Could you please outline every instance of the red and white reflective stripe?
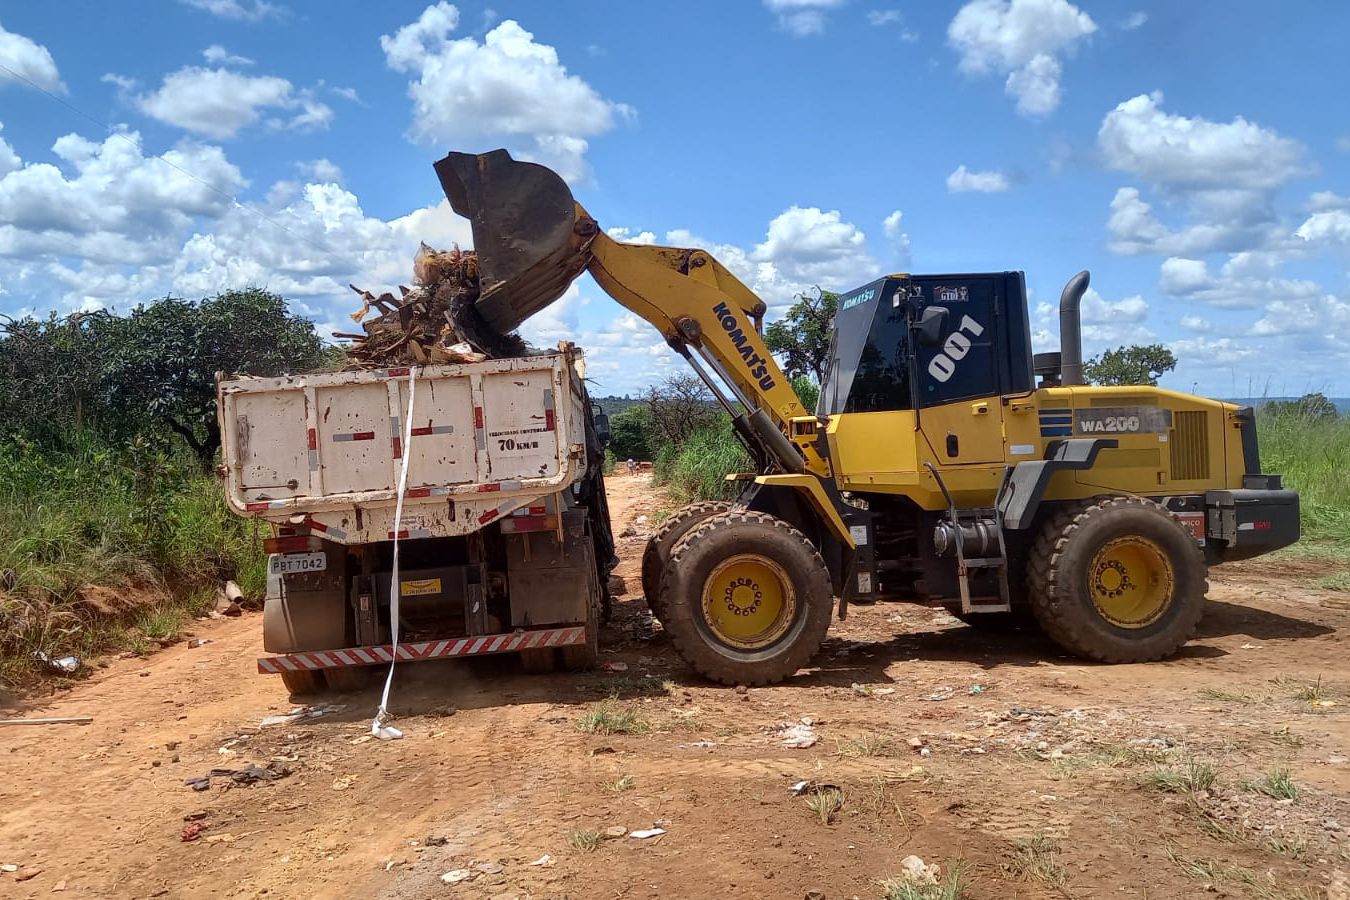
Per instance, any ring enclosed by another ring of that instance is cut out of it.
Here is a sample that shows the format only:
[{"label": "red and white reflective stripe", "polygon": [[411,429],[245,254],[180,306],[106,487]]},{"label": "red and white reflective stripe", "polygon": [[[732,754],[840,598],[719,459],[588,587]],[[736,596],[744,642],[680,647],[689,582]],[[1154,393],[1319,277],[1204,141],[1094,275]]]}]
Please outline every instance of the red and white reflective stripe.
[{"label": "red and white reflective stripe", "polygon": [[347,534],[345,530],[329,525],[327,525],[311,517],[306,520],[306,524],[313,530],[327,535],[337,540],[342,540],[346,538]]},{"label": "red and white reflective stripe", "polygon": [[[398,645],[397,656],[400,661],[409,661],[514,652],[527,649],[578,645],[586,642],[585,626],[577,625],[529,631],[403,644]],[[393,659],[394,651],[391,645],[319,651],[307,651],[257,659],[257,669],[261,674],[274,674],[290,671],[313,670],[388,663]]]},{"label": "red and white reflective stripe", "polygon": [[397,532],[391,531],[387,532],[388,540],[394,540],[396,536],[398,540],[427,538],[433,536],[432,532],[428,529],[424,528],[417,528],[413,529],[404,529]]},{"label": "red and white reflective stripe", "polygon": [[409,375],[410,370],[409,367],[395,367],[387,370],[386,373],[386,377],[400,377]]},{"label": "red and white reflective stripe", "polygon": [[440,487],[428,487],[412,488],[407,491],[405,495],[408,498],[424,498],[436,496],[449,496],[452,492],[451,487],[442,486]]},{"label": "red and white reflective stripe", "polygon": [[470,486],[468,490],[480,493],[521,490],[523,486],[521,481],[509,481],[487,483]]},{"label": "red and white reflective stripe", "polygon": [[490,509],[485,511],[479,515],[478,520],[479,524],[485,524],[500,516],[505,515],[519,506],[520,502],[516,500],[509,500],[494,509]]},{"label": "red and white reflective stripe", "polygon": [[556,419],[554,405],[554,397],[552,389],[545,389],[544,394],[545,426],[545,430],[550,431],[554,431],[556,427]]},{"label": "red and white reflective stripe", "polygon": [[361,431],[363,432],[341,433],[336,433],[332,435],[331,440],[335,442],[346,442],[375,440],[375,431]]},{"label": "red and white reflective stripe", "polygon": [[400,459],[402,456],[402,444],[400,435],[399,420],[399,416],[390,416],[390,430],[392,453],[394,459]]},{"label": "red and white reflective stripe", "polygon": [[276,500],[272,501],[263,501],[250,503],[246,503],[245,507],[246,511],[251,512],[264,511],[274,509],[286,508],[290,502],[286,500]]},{"label": "red and white reflective stripe", "polygon": [[429,426],[414,427],[411,432],[412,437],[442,434],[454,434],[454,425],[427,425]]},{"label": "red and white reflective stripe", "polygon": [[485,420],[482,406],[474,406],[475,443],[478,450],[486,450]]},{"label": "red and white reflective stripe", "polygon": [[319,469],[318,440],[317,433],[317,429],[313,428],[307,429],[308,452],[309,471],[315,471]]}]

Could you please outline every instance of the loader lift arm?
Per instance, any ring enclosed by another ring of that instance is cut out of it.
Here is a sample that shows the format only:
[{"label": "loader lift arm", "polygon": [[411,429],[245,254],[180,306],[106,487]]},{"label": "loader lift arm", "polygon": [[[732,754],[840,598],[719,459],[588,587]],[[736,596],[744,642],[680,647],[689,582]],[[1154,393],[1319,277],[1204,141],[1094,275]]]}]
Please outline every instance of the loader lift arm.
[{"label": "loader lift arm", "polygon": [[[760,473],[810,474],[827,479],[831,472],[815,441],[814,412],[804,408],[759,333],[767,305],[709,253],[702,250],[621,243],[605,234],[556,173],[536,164],[513,160],[504,149],[480,155],[451,153],[434,166],[453,209],[470,220],[482,278],[478,309],[487,323],[501,332],[514,329],[529,316],[558,299],[581,272],[588,271],[612,298],[656,327],[676,351],[683,355],[732,417],[733,424],[755,459]],[[733,392],[727,398],[717,379]]]}]

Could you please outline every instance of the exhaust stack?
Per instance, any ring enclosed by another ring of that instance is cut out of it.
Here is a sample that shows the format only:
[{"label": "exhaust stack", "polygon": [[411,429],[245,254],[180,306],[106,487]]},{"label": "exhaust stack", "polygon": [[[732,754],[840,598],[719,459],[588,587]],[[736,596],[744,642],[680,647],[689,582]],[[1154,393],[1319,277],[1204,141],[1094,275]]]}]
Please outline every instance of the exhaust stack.
[{"label": "exhaust stack", "polygon": [[1080,304],[1090,282],[1090,273],[1086,269],[1075,275],[1065,286],[1061,295],[1059,314],[1060,326],[1061,382],[1064,386],[1084,384],[1082,350]]}]

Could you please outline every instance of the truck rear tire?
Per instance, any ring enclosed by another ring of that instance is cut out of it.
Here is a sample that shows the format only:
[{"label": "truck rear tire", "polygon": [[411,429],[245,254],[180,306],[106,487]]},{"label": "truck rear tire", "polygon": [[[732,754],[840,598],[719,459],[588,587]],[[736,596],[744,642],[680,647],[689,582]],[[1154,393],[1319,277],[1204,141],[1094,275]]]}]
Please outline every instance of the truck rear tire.
[{"label": "truck rear tire", "polygon": [[563,646],[559,651],[564,669],[582,671],[592,669],[597,665],[599,657],[599,627],[600,609],[593,608],[586,624],[586,642],[582,644]]},{"label": "truck rear tire", "polygon": [[301,670],[281,672],[281,678],[292,698],[302,698],[321,693],[326,689],[326,682],[325,673],[321,671]]},{"label": "truck rear tire", "polygon": [[641,568],[642,585],[646,602],[654,617],[664,623],[665,618],[662,614],[660,594],[663,572],[675,544],[692,528],[709,517],[729,511],[732,507],[731,503],[724,501],[704,501],[685,506],[674,512],[650,538],[644,551]]},{"label": "truck rear tire", "polygon": [[1056,643],[1073,654],[1103,662],[1118,663],[1156,660],[1174,653],[1190,639],[1202,615],[1208,586],[1206,562],[1194,538],[1176,516],[1150,499],[1119,495],[1062,510],[1049,520],[1032,548],[1028,569],[1029,602],[1039,624]]},{"label": "truck rear tire", "polygon": [[556,655],[553,647],[527,649],[519,651],[519,657],[523,671],[529,674],[546,674],[554,671],[556,663]]},{"label": "truck rear tire", "polygon": [[805,666],[815,654],[828,629],[833,602],[830,577],[818,550],[801,532],[783,520],[764,513],[734,510],[708,517],[684,535],[672,549],[661,583],[666,628],[680,656],[704,677],[725,684],[761,685],[781,681]]}]

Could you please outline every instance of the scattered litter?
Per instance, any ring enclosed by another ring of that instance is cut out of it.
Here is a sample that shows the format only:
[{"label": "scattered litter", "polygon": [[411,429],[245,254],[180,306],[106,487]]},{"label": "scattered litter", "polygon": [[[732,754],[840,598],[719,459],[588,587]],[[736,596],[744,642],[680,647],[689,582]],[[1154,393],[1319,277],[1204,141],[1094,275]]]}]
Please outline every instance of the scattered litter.
[{"label": "scattered litter", "polygon": [[455,884],[470,880],[474,877],[474,873],[467,869],[456,869],[445,873],[440,876],[440,880],[444,883],[449,884]]},{"label": "scattered litter", "polygon": [[917,752],[924,747],[925,743],[924,739],[916,736],[917,737],[911,737],[907,742],[909,747]]},{"label": "scattered litter", "polygon": [[932,756],[932,750],[928,747],[924,746],[919,751],[920,756],[926,758]]},{"label": "scattered litter", "polygon": [[611,662],[606,662],[601,666],[602,670],[609,672],[624,672],[628,670],[628,666],[627,663],[620,661],[615,661]]},{"label": "scattered litter", "polygon": [[1343,755],[1331,755],[1326,760],[1329,765],[1341,765],[1347,763],[1347,757]]},{"label": "scattered litter", "polygon": [[381,726],[376,725],[372,727],[372,735],[383,741],[399,740],[404,736],[402,731],[392,726],[387,725]]},{"label": "scattered litter", "polygon": [[968,690],[969,695],[975,695],[984,693],[989,689],[981,684],[972,684]]},{"label": "scattered litter", "polygon": [[207,644],[212,643],[212,639],[192,638],[187,643],[187,647],[190,649],[197,649]]},{"label": "scattered litter", "polygon": [[954,694],[954,689],[944,686],[938,688],[928,696],[920,698],[929,701],[940,702],[950,699]]},{"label": "scattered litter", "polygon": [[0,726],[11,725],[44,725],[67,724],[78,724],[83,725],[92,723],[93,716],[69,716],[67,717],[26,718],[0,719]]},{"label": "scattered litter", "polygon": [[488,862],[475,865],[474,869],[484,874],[492,875],[499,874],[503,871],[503,867],[496,863]]},{"label": "scattered litter", "polygon": [[677,749],[711,749],[717,745],[710,740],[703,739],[698,741],[678,744],[676,746]]},{"label": "scattered litter", "polygon": [[816,794],[833,790],[837,791],[841,789],[834,784],[809,780],[803,780],[795,783],[788,789],[793,796],[801,796],[808,793]]},{"label": "scattered litter", "polygon": [[202,832],[208,827],[207,823],[198,821],[190,824],[184,827],[180,836],[181,842],[194,842],[200,837]]},{"label": "scattered litter", "polygon": [[619,825],[606,828],[604,833],[607,838],[622,838],[628,833],[628,829],[625,826]]},{"label": "scattered litter", "polygon": [[851,686],[852,691],[861,696],[883,696],[895,693],[895,688],[887,687],[874,687],[854,682]]},{"label": "scattered litter", "polygon": [[810,780],[802,780],[793,784],[788,790],[795,796],[799,796],[805,792],[812,783]]},{"label": "scattered litter", "polygon": [[49,670],[63,674],[71,674],[77,671],[82,665],[80,658],[70,655],[59,657],[51,657],[39,650],[34,652],[34,658],[46,665]]},{"label": "scattered litter", "polygon": [[539,858],[529,863],[530,866],[543,867],[549,867],[554,865],[555,860],[550,854],[546,853]]},{"label": "scattered litter", "polygon": [[637,839],[646,839],[660,836],[666,833],[665,829],[657,827],[648,829],[631,831],[628,836]]},{"label": "scattered litter", "polygon": [[818,736],[812,727],[814,721],[809,717],[804,717],[797,723],[791,723],[785,722],[770,726],[765,730],[781,735],[783,746],[790,749],[806,749],[815,745],[818,740]]},{"label": "scattered litter", "polygon": [[926,864],[919,856],[911,855],[904,858],[901,862],[902,876],[909,882],[921,884],[936,884],[940,875],[940,867],[936,864]]},{"label": "scattered litter", "polygon": [[639,515],[635,520],[635,524],[639,526],[646,525],[649,520],[649,516],[645,515]]},{"label": "scattered litter", "polygon": [[289,724],[304,720],[316,718],[345,709],[345,705],[339,704],[327,704],[319,706],[308,706],[294,708],[290,713],[266,716],[259,724],[261,728],[276,725]]},{"label": "scattered litter", "polygon": [[266,768],[251,764],[241,769],[215,768],[205,775],[186,779],[183,783],[196,791],[207,791],[213,778],[227,778],[236,784],[247,785],[277,780],[290,776],[290,768],[270,762]]},{"label": "scattered litter", "polygon": [[1240,649],[1246,650],[1250,650],[1263,649],[1262,647],[1251,643],[1245,643],[1240,646]]},{"label": "scattered litter", "polygon": [[0,864],[0,872],[11,873],[17,872],[19,868],[18,864],[7,863],[5,864]]}]

